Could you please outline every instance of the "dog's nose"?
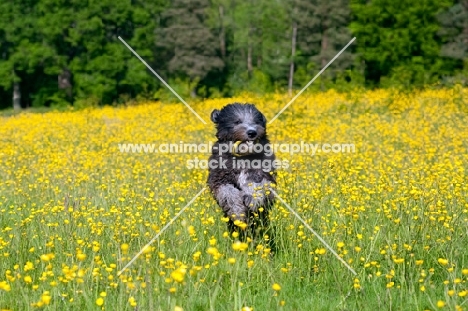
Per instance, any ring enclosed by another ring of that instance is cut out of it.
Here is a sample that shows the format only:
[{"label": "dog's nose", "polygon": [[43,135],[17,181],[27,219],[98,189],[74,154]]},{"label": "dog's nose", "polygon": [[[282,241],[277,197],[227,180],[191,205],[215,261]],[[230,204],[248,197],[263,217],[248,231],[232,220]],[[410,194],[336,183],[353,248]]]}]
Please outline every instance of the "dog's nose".
[{"label": "dog's nose", "polygon": [[249,130],[248,129],[247,134],[249,138],[254,138],[257,134],[258,133],[254,130]]}]

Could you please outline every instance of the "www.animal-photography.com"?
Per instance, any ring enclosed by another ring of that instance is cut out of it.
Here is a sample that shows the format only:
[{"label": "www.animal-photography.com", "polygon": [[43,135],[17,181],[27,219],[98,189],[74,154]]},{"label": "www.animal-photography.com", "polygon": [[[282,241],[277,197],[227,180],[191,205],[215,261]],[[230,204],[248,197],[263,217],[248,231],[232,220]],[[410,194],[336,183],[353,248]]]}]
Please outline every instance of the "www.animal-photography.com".
[{"label": "www.animal-photography.com", "polygon": [[0,311],[45,310],[255,311],[390,310],[468,310],[468,24],[467,0],[422,1],[306,0],[245,1],[223,0],[76,1],[10,0],[0,4]]}]

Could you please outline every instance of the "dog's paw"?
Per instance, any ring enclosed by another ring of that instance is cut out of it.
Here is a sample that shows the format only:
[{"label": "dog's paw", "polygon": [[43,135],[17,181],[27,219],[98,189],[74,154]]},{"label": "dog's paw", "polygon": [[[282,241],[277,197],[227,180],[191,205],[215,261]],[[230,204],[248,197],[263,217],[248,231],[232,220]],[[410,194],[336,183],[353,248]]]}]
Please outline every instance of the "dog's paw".
[{"label": "dog's paw", "polygon": [[253,196],[245,194],[243,197],[243,204],[247,207],[253,207],[254,200]]}]

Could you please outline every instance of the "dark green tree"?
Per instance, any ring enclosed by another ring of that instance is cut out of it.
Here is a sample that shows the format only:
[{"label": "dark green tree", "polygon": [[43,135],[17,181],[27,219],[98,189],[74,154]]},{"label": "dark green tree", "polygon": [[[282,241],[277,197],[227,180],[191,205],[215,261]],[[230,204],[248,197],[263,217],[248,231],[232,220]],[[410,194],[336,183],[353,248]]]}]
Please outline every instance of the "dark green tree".
[{"label": "dark green tree", "polygon": [[158,14],[163,8],[164,2],[158,0],[146,1],[121,1],[117,2],[108,0],[91,3],[74,14],[75,18],[72,22],[73,27],[69,29],[68,35],[71,45],[79,50],[69,62],[74,77],[76,93],[78,98],[85,98],[94,97],[99,103],[109,103],[117,100],[122,95],[134,97],[138,94],[143,94],[154,90],[157,82],[153,75],[149,73],[143,64],[117,39],[119,35],[142,57],[152,66],[157,62],[154,51],[154,32],[158,22]]},{"label": "dark green tree", "polygon": [[191,97],[196,97],[197,93],[197,86],[210,72],[223,70],[224,63],[220,56],[220,47],[219,43],[211,29],[207,26],[206,22],[208,17],[207,12],[209,5],[208,0],[173,0],[171,5],[162,15],[162,19],[161,40],[158,45],[167,50],[168,56],[168,60],[167,69],[171,77],[180,77],[189,84]]},{"label": "dark green tree", "polygon": [[0,108],[59,105],[91,103],[102,104],[121,102],[137,97],[160,97],[164,87],[118,39],[119,35],[159,73],[177,89],[187,94],[205,96],[233,95],[242,90],[257,91],[263,93],[288,86],[291,96],[293,88],[301,88],[343,48],[354,35],[357,39],[322,75],[311,87],[338,87],[345,81],[364,78],[369,86],[423,86],[438,80],[465,81],[468,70],[468,0],[426,0],[418,2],[407,0],[396,1],[386,0],[253,0],[249,1],[229,0],[105,0],[92,2],[75,0],[9,0],[0,3],[0,97],[10,99],[0,102]]},{"label": "dark green tree", "polygon": [[228,8],[224,15],[226,19],[225,24],[230,26],[227,31],[230,35],[227,46],[229,75],[228,80],[228,87],[233,93],[245,89],[263,92],[272,90],[272,80],[281,85],[287,81],[288,63],[289,57],[288,53],[290,46],[288,42],[288,24],[286,18],[285,2],[281,0],[276,1],[256,0],[251,2],[230,1]]},{"label": "dark green tree", "polygon": [[[111,103],[119,100],[120,95],[126,98],[149,93],[156,90],[158,84],[156,80],[140,61],[118,40],[118,36],[122,37],[143,57],[151,64],[157,63],[154,51],[155,43],[154,31],[159,22],[158,15],[165,5],[163,0],[139,1],[114,1],[106,0],[97,2],[40,0],[17,4],[13,1],[2,3],[2,12],[8,12],[1,21],[3,32],[2,53],[4,61],[0,62],[0,75],[5,77],[2,81],[2,86],[6,89],[24,89],[23,82],[19,84],[20,88],[9,85],[20,78],[24,72],[34,73],[33,83],[26,83],[32,99],[32,105],[38,106],[71,103],[77,100],[83,100],[95,103]],[[12,67],[17,74],[13,75]]]},{"label": "dark green tree", "polygon": [[451,4],[449,0],[428,0],[417,2],[406,0],[399,1],[383,0],[368,1],[364,0],[351,0],[351,7],[353,15],[353,21],[350,28],[357,39],[357,51],[361,60],[365,63],[365,76],[370,85],[417,85],[421,86],[425,84],[435,82],[441,74],[445,72],[444,63],[440,58],[440,43],[437,36],[439,25],[436,17],[439,12]]},{"label": "dark green tree", "polygon": [[[289,76],[288,87],[292,96],[292,86],[302,87],[326,65],[352,38],[348,26],[351,18],[349,6],[349,0],[337,0],[333,1],[317,0],[289,0],[287,7],[290,28],[291,59],[289,67]],[[310,87],[313,88],[320,87],[323,89],[327,81],[329,83],[346,74],[346,70],[351,68],[353,61],[353,45],[341,54],[325,72],[320,76],[320,80]]]},{"label": "dark green tree", "polygon": [[[36,9],[38,1],[34,0],[20,1],[13,0],[0,2],[0,10],[2,13],[0,20],[0,86],[4,88],[6,92],[11,94],[13,107],[17,110],[23,107],[31,106],[35,100],[34,95],[39,93],[43,89],[47,88],[50,81],[44,78],[44,73],[48,61],[52,55],[52,50],[43,39],[37,24],[38,18]],[[5,107],[4,103],[0,103],[1,107]]]},{"label": "dark green tree", "polygon": [[[438,31],[444,43],[441,49],[441,55],[450,59],[449,64],[454,71],[464,68],[468,72],[468,0],[457,0],[454,5],[447,10],[441,13],[438,17],[441,24],[441,29]],[[466,75],[461,74],[460,76],[464,81],[465,85],[468,82]]]}]

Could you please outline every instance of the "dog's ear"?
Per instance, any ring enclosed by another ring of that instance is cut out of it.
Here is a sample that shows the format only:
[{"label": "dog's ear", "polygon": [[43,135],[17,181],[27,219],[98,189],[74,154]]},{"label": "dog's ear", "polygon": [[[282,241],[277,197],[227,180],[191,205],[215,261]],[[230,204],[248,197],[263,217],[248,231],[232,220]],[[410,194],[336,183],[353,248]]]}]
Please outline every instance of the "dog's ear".
[{"label": "dog's ear", "polygon": [[216,109],[212,111],[211,116],[211,121],[217,124],[218,123],[218,119],[220,111]]}]

